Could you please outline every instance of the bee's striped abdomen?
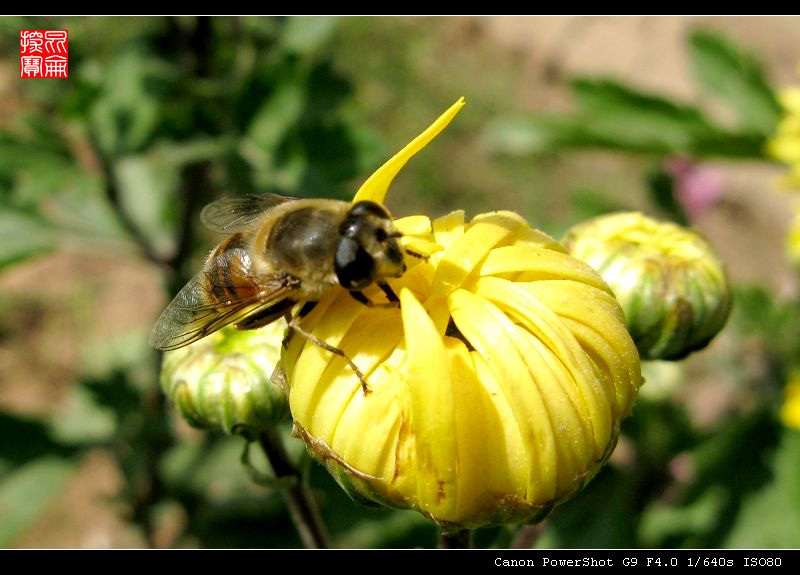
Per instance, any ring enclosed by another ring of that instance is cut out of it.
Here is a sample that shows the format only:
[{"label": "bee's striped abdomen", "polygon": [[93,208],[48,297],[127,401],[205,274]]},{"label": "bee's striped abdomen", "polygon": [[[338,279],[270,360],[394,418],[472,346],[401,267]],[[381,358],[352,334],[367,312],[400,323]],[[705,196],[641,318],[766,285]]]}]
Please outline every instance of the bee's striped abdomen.
[{"label": "bee's striped abdomen", "polygon": [[236,233],[220,244],[209,256],[212,265],[208,266],[210,276],[210,295],[216,304],[237,301],[250,297],[260,290],[252,278],[252,262],[249,252],[247,239],[242,233]]}]

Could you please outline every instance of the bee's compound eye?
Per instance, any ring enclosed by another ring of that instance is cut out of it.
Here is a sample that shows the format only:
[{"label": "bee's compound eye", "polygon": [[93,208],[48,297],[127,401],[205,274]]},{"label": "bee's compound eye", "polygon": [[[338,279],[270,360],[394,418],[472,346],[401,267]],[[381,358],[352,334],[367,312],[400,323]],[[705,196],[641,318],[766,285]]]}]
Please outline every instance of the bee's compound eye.
[{"label": "bee's compound eye", "polygon": [[338,243],[335,258],[334,266],[338,281],[342,287],[351,290],[358,290],[366,288],[374,281],[376,269],[375,260],[352,238],[342,237]]}]

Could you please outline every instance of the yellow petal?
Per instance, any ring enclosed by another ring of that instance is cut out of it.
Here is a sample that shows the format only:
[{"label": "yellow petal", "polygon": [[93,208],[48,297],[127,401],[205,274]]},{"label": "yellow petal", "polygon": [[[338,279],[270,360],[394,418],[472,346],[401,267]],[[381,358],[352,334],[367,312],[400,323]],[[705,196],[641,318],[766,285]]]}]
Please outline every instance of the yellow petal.
[{"label": "yellow petal", "polygon": [[609,294],[577,284],[567,286],[567,282],[552,281],[530,284],[527,289],[546,306],[555,312],[572,332],[606,379],[607,385],[614,386],[609,399],[613,398],[614,418],[623,418],[631,411],[640,382],[639,360],[623,322],[624,318],[616,300]]},{"label": "yellow petal", "polygon": [[413,256],[406,258],[406,263],[410,268],[421,261],[418,256],[429,257],[435,253],[443,250],[443,247],[435,242],[433,234],[432,223],[430,219],[424,216],[411,216],[395,220],[394,224],[397,230],[402,234],[401,243],[404,249],[408,252],[412,252],[416,257]]},{"label": "yellow petal", "polygon": [[454,395],[448,360],[442,339],[425,310],[409,290],[403,289],[400,294],[401,306],[407,354],[407,383],[411,420],[410,424],[415,431],[418,502],[422,511],[443,518],[452,516],[456,498],[456,480],[457,476]]},{"label": "yellow petal", "polygon": [[463,96],[446,111],[430,126],[376,171],[361,187],[356,194],[353,201],[371,200],[383,204],[389,186],[395,177],[411,157],[422,149],[440,133],[450,122],[465,104]]},{"label": "yellow petal", "polygon": [[800,375],[796,374],[791,377],[784,390],[785,400],[781,408],[780,416],[785,425],[800,430]]},{"label": "yellow petal", "polygon": [[447,249],[464,234],[465,214],[464,210],[458,210],[452,212],[433,221],[432,227],[436,243]]},{"label": "yellow petal", "polygon": [[526,225],[520,216],[511,212],[495,212],[474,218],[465,232],[442,256],[438,264],[431,291],[435,295],[445,296],[461,286],[473,270],[486,256],[495,247],[513,239],[515,233]]},{"label": "yellow petal", "polygon": [[[287,374],[292,382],[292,392],[290,396],[290,407],[294,418],[307,428],[313,427],[324,441],[329,442],[339,418],[355,393],[362,394],[359,380],[342,358],[294,333],[287,354],[297,345],[301,350],[295,361],[293,371]],[[349,297],[346,292],[340,290],[330,303],[337,310],[337,314],[325,313],[327,305],[318,305],[300,324],[305,330],[312,330],[316,337],[334,347],[341,347],[341,342],[355,320],[365,309],[363,305]]]},{"label": "yellow petal", "polygon": [[800,114],[800,87],[790,87],[781,91],[778,97],[779,101],[783,107],[792,113],[796,114]]},{"label": "yellow petal", "polygon": [[537,281],[549,279],[567,279],[587,284],[610,293],[610,289],[592,268],[587,264],[568,255],[548,249],[525,245],[515,245],[497,248],[491,251],[481,266],[479,272],[481,276],[510,274],[516,272],[524,272],[520,277],[514,278],[518,281]]},{"label": "yellow petal", "polygon": [[525,448],[521,458],[512,464],[521,468],[527,476],[525,497],[531,502],[550,501],[557,491],[555,467],[556,463],[556,449],[552,432],[552,423],[530,372],[515,343],[516,327],[493,303],[460,288],[449,295],[448,304],[456,326],[482,357],[493,373],[512,412],[514,424]]},{"label": "yellow petal", "polygon": [[[388,485],[397,473],[395,452],[399,434],[407,408],[399,373],[381,365],[370,380],[372,392],[368,396],[367,401],[361,401],[355,398],[344,412],[337,424],[332,439],[329,444],[333,451],[359,472],[383,479]],[[380,438],[380,449],[376,449],[375,438]]]},{"label": "yellow petal", "polygon": [[[584,428],[558,429],[559,436],[566,432],[579,434],[593,445],[595,457],[599,457],[607,446],[612,426],[609,407],[613,389],[606,389],[599,381],[585,353],[571,332],[563,325],[563,321],[544,304],[528,294],[519,284],[495,278],[486,277],[477,282],[476,292],[504,309],[532,335],[532,346],[538,347],[543,356],[542,361],[550,363],[549,374],[542,375],[539,371],[533,371],[536,375],[536,383],[544,397],[547,393],[556,392],[552,397],[564,400],[560,405],[572,413],[558,424],[568,423],[570,416],[581,416],[582,422],[574,421],[575,426],[588,426]],[[555,387],[548,379],[548,375],[561,385]],[[563,413],[557,410],[559,420]]]}]

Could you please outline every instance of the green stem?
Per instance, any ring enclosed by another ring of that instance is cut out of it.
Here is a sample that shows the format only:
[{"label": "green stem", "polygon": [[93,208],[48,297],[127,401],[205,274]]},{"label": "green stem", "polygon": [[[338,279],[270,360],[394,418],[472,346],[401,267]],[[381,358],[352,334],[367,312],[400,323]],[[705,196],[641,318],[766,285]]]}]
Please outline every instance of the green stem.
[{"label": "green stem", "polygon": [[439,544],[439,548],[444,549],[467,549],[472,547],[472,531],[468,529],[464,529],[456,532],[448,533],[442,532],[440,535]]},{"label": "green stem", "polygon": [[305,547],[313,549],[329,548],[330,544],[327,533],[318,511],[315,500],[305,479],[292,462],[287,453],[281,437],[277,429],[272,428],[259,434],[259,442],[277,478],[295,479],[291,484],[283,489],[292,520]]}]

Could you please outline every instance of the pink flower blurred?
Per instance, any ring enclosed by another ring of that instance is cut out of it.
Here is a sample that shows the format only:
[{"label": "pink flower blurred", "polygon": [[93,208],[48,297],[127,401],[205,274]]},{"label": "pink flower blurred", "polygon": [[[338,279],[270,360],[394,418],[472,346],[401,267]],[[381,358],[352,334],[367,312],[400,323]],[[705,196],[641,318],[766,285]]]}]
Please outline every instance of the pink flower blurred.
[{"label": "pink flower blurred", "polygon": [[666,160],[664,166],[665,171],[675,179],[675,190],[676,198],[689,217],[696,217],[709,210],[723,194],[721,174],[719,170],[698,164],[686,157],[674,156]]}]

